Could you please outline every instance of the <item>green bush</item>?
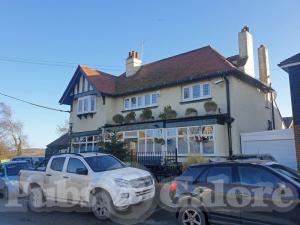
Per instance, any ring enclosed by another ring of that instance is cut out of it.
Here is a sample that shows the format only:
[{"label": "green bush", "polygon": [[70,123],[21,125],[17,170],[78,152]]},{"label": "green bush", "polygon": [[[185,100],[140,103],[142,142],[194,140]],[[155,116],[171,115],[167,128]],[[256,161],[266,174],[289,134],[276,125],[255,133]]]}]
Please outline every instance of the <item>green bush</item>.
[{"label": "green bush", "polygon": [[171,119],[175,119],[177,116],[177,112],[174,110],[172,108],[169,104],[168,106],[164,107],[164,110],[161,114],[160,112],[159,118],[164,119],[162,120]]},{"label": "green bush", "polygon": [[117,115],[114,115],[112,119],[113,119],[114,122],[118,124],[122,124],[124,122],[124,118],[123,115],[119,114],[115,114]]},{"label": "green bush", "polygon": [[141,115],[140,113],[140,117],[141,121],[146,121],[152,119],[152,110],[148,108],[144,108],[146,109],[143,109]]},{"label": "green bush", "polygon": [[125,123],[127,123],[134,122],[136,119],[136,114],[133,110],[133,112],[129,112],[125,117]]},{"label": "green bush", "polygon": [[127,149],[124,148],[124,142],[122,142],[117,132],[116,131],[112,131],[107,134],[107,136],[109,141],[102,143],[102,145],[100,147],[102,148],[102,152],[104,153],[113,155],[124,162],[125,162],[129,161],[130,155]]},{"label": "green bush", "polygon": [[185,114],[187,116],[197,116],[198,114],[197,110],[194,108],[187,108]]},{"label": "green bush", "polygon": [[217,111],[217,107],[218,107],[216,103],[213,101],[208,101],[204,103],[204,107],[206,111],[206,112],[210,113],[208,112],[215,112]]},{"label": "green bush", "polygon": [[198,164],[205,163],[208,161],[207,158],[204,157],[200,155],[195,155],[191,154],[187,156],[182,164],[183,170],[184,171],[190,166],[194,164]]}]

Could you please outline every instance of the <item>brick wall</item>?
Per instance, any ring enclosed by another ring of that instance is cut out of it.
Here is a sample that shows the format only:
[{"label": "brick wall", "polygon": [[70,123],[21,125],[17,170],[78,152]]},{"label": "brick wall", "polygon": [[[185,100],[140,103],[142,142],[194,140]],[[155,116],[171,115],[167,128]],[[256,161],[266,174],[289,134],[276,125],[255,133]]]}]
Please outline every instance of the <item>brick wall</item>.
[{"label": "brick wall", "polygon": [[296,154],[298,166],[298,170],[300,171],[300,125],[295,125],[294,130],[295,136],[296,150]]}]

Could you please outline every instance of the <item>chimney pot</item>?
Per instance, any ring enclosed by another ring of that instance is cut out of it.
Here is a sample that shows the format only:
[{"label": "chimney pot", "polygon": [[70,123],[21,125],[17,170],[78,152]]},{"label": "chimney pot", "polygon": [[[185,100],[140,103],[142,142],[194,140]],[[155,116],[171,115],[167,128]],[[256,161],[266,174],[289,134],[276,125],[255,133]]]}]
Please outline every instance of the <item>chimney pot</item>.
[{"label": "chimney pot", "polygon": [[129,55],[126,61],[126,76],[130,76],[135,74],[140,68],[142,64],[142,62],[139,58],[139,56],[138,52],[134,51],[130,51],[132,52],[129,52]]}]

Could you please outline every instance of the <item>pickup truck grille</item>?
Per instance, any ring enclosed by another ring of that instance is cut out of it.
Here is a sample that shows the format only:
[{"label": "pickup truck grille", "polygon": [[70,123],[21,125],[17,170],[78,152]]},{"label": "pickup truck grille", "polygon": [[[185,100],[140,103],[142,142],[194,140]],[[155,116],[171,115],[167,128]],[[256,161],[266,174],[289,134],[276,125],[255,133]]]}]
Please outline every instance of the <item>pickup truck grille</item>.
[{"label": "pickup truck grille", "polygon": [[152,192],[152,189],[147,189],[147,190],[136,192],[136,196],[138,196],[136,197],[146,195]]},{"label": "pickup truck grille", "polygon": [[153,180],[151,176],[149,176],[145,177],[136,179],[130,181],[131,186],[134,188],[141,188],[148,187],[152,185],[153,185]]}]

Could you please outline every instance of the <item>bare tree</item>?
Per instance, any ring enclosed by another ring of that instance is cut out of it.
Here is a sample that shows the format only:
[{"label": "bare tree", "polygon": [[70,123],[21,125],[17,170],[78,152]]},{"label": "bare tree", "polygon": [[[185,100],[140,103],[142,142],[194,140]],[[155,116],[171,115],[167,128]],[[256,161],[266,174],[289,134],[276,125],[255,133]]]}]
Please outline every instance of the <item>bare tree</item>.
[{"label": "bare tree", "polygon": [[0,103],[0,137],[7,139],[10,144],[14,146],[15,150],[17,151],[17,155],[21,155],[22,150],[27,144],[27,138],[23,133],[23,123],[20,121],[16,121],[13,119],[13,115],[10,107],[3,103]]},{"label": "bare tree", "polygon": [[63,123],[57,126],[56,130],[59,135],[61,135],[65,134],[69,132],[69,125],[70,127],[68,120],[65,120]]}]

